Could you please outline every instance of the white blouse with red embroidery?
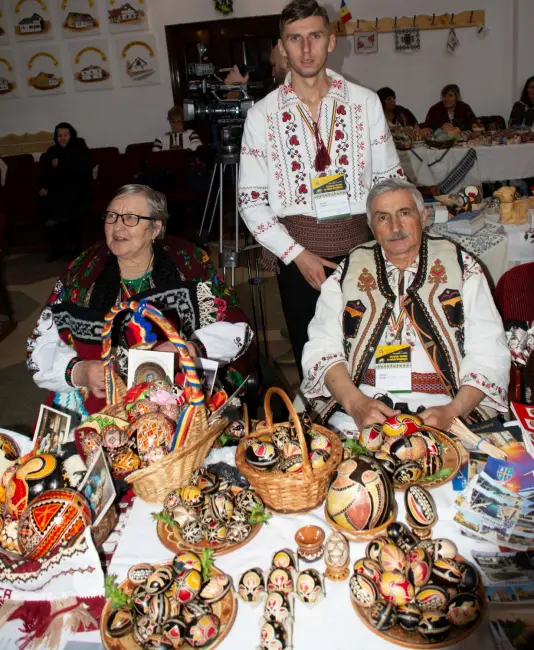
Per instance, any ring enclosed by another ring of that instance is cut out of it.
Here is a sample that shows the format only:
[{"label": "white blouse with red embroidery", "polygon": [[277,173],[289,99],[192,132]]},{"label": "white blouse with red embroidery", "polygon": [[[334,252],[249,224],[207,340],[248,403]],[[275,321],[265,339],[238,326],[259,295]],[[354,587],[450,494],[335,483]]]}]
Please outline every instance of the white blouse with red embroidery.
[{"label": "white blouse with red embroidery", "polygon": [[[241,215],[256,240],[288,265],[304,249],[288,233],[281,220],[287,216],[301,214],[312,217],[316,216],[311,195],[310,175],[315,174],[316,138],[309,125],[313,123],[308,109],[292,90],[290,72],[284,84],[248,110],[242,143],[239,188],[239,206]],[[331,158],[329,173],[344,173],[347,181],[351,214],[364,213],[367,195],[372,186],[388,178],[405,178],[378,95],[370,90],[349,82],[334,72],[326,70],[333,83],[322,102],[319,114],[319,131]]]}]

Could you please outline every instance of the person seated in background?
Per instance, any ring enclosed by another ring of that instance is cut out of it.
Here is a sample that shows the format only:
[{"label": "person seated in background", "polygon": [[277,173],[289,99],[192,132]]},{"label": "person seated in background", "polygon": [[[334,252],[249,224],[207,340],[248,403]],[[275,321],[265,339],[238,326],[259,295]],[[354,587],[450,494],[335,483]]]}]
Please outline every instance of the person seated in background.
[{"label": "person seated in background", "polygon": [[286,76],[289,71],[289,66],[287,58],[282,53],[277,43],[271,51],[270,60],[272,71],[271,73],[273,78],[274,88],[276,88],[284,83]]},{"label": "person seated in background", "polygon": [[514,103],[510,116],[509,121],[510,128],[517,127],[526,127],[531,128],[534,124],[534,75],[526,81],[520,100]]},{"label": "person seated in background", "polygon": [[183,150],[194,151],[202,145],[201,139],[195,131],[191,129],[184,130],[184,112],[182,106],[173,106],[168,112],[167,117],[172,131],[167,132],[161,137],[156,138],[154,142],[152,151],[156,152],[164,150]]},{"label": "person seated in background", "polygon": [[441,128],[446,131],[458,128],[462,131],[470,130],[476,122],[476,118],[474,113],[469,105],[461,100],[461,96],[459,88],[456,84],[449,84],[444,87],[441,92],[441,101],[431,107],[429,110],[425,120],[425,125],[434,131]]},{"label": "person seated in background", "polygon": [[[304,349],[302,360],[304,376],[300,391],[310,402],[307,407],[336,430],[352,433],[403,411],[417,412],[426,424],[445,431],[454,417],[487,419],[507,410],[510,357],[502,322],[483,271],[473,257],[456,244],[445,238],[424,233],[427,215],[422,196],[415,186],[401,179],[388,179],[374,186],[367,197],[367,216],[375,241],[357,246],[323,284],[314,317],[308,329],[309,340]],[[380,361],[389,351],[380,347],[403,345],[409,353],[408,372],[400,380],[381,368]]]},{"label": "person seated in background", "polygon": [[[82,417],[100,411],[105,405],[105,382],[104,367],[101,361],[104,318],[113,306],[130,299],[143,300],[159,309],[186,341],[191,357],[208,357],[219,363],[219,375],[230,394],[256,366],[256,358],[251,345],[253,333],[240,309],[236,292],[227,287],[206,252],[182,239],[172,237],[161,243],[169,219],[165,196],[148,187],[134,184],[120,187],[103,215],[105,241],[91,247],[70,264],[66,273],[58,280],[27,343],[27,367],[37,385],[52,392],[50,402]],[[142,343],[130,317],[118,318],[114,327],[113,346],[118,371],[125,375],[128,347]],[[155,328],[159,335],[155,350],[175,352],[174,346]]]},{"label": "person seated in background", "polygon": [[390,127],[404,127],[408,126],[413,127],[417,126],[418,122],[412,112],[406,108],[396,104],[396,94],[390,87],[383,87],[378,90],[377,94],[381,101],[385,116]]},{"label": "person seated in background", "polygon": [[78,136],[77,132],[71,124],[63,122],[55,126],[54,137],[55,142],[41,157],[40,162],[41,174],[39,194],[44,219],[50,242],[50,251],[47,261],[53,261],[64,255],[74,256],[80,252],[80,221],[87,208],[92,177],[91,159],[90,152],[84,140]]}]

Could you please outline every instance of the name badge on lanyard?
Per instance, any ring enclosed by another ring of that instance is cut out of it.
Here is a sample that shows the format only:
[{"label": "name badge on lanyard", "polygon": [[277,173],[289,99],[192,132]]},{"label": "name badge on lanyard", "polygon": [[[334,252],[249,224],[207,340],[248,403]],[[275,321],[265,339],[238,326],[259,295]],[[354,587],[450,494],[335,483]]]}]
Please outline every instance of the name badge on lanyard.
[{"label": "name badge on lanyard", "polygon": [[411,349],[410,344],[397,344],[391,345],[379,346],[376,351],[375,366],[375,386],[381,390],[394,393],[397,392],[411,392],[412,388],[411,357]]}]

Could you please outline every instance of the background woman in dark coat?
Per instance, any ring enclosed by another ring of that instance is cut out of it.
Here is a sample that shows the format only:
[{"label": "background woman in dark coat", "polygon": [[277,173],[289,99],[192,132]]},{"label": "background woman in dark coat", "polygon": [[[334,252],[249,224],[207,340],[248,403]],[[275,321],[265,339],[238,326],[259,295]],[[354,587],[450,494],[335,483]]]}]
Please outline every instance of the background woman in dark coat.
[{"label": "background woman in dark coat", "polygon": [[524,126],[528,127],[532,127],[534,123],[534,75],[526,81],[520,100],[515,103],[512,109],[509,121],[510,127],[520,127]]},{"label": "background woman in dark coat", "polygon": [[425,122],[425,126],[434,130],[441,128],[453,126],[458,128],[462,131],[471,129],[476,122],[476,118],[474,113],[469,105],[462,101],[459,89],[456,84],[449,84],[442,89],[441,94],[441,101],[431,107],[428,112]]}]

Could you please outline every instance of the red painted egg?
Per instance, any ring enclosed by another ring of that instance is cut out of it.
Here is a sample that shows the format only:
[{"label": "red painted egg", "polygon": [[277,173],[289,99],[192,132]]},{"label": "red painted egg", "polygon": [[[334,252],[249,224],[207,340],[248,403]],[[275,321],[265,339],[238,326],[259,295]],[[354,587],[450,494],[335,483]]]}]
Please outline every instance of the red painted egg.
[{"label": "red painted egg", "polygon": [[388,436],[406,436],[415,433],[420,430],[423,425],[423,421],[418,416],[410,414],[398,414],[400,415],[393,416],[385,420],[382,426],[382,432]]},{"label": "red painted egg", "polygon": [[402,573],[396,571],[392,572],[383,572],[379,588],[382,595],[387,601],[392,602],[398,606],[405,606],[413,600],[415,593],[413,585],[410,582]]}]

